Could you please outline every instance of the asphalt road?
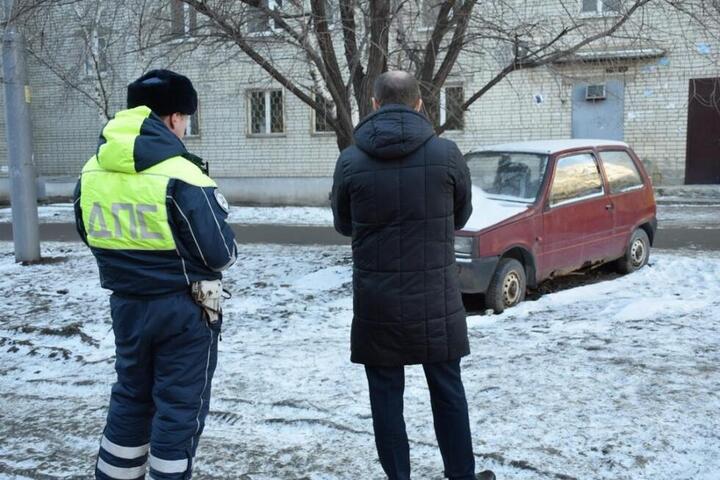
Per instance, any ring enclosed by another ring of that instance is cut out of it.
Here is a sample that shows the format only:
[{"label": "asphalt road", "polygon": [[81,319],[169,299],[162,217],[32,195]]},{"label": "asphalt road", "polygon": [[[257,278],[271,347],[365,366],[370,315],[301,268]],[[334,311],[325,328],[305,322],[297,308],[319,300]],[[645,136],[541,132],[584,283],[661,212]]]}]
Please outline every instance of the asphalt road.
[{"label": "asphalt road", "polygon": [[[343,237],[336,233],[332,227],[316,226],[256,225],[247,225],[233,224],[232,227],[236,234],[238,242],[247,244],[262,243],[297,245],[340,245],[349,244],[349,239]],[[687,228],[666,228],[658,231],[654,247],[665,249],[680,249],[711,250],[720,251],[720,228],[691,229]],[[46,223],[40,225],[40,233],[41,241],[48,241],[72,242],[80,241],[73,224],[57,223]],[[12,241],[12,226],[8,223],[0,223],[0,241]]]}]

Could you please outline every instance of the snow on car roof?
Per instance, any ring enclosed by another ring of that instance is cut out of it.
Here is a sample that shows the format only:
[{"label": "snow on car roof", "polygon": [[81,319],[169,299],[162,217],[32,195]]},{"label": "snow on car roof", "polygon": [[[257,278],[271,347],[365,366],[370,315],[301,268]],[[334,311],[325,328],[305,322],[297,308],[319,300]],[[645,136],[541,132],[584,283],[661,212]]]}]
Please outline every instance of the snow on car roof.
[{"label": "snow on car roof", "polygon": [[502,144],[482,146],[471,150],[471,152],[492,151],[523,152],[551,154],[566,150],[585,147],[616,146],[629,147],[626,143],[612,140],[592,139],[566,139],[562,140],[549,140],[529,141],[515,142]]}]

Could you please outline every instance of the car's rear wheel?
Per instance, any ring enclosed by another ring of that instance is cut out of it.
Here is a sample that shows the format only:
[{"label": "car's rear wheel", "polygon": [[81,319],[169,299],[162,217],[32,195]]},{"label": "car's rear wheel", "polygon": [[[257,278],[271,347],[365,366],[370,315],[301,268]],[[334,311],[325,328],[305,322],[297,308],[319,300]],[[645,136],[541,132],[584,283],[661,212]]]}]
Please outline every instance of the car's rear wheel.
[{"label": "car's rear wheel", "polygon": [[524,300],[526,291],[527,282],[525,268],[518,260],[511,258],[504,258],[499,263],[487,290],[485,297],[485,301],[487,309],[491,309],[496,313],[502,313],[505,309],[516,305]]},{"label": "car's rear wheel", "polygon": [[622,273],[631,273],[643,267],[648,262],[650,253],[650,244],[648,235],[641,227],[634,231],[627,248],[625,255],[617,261],[617,268]]}]

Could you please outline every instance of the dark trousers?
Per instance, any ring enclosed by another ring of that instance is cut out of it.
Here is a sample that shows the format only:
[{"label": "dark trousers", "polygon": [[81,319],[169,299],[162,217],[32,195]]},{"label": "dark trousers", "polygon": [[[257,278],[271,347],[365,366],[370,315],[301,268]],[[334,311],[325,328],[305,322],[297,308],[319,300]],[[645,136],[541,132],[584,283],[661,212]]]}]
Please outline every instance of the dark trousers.
[{"label": "dark trousers", "polygon": [[[474,480],[475,465],[468,416],[468,408],[460,371],[460,359],[455,361],[429,364],[423,366],[429,389],[433,414],[435,432],[443,460],[445,477],[455,480]],[[403,413],[404,367],[382,367],[366,366],[377,451],[383,469],[390,480],[410,480],[409,448]]]},{"label": "dark trousers", "polygon": [[148,469],[151,479],[190,479],[195,452],[209,408],[212,377],[216,366],[219,323],[211,328],[205,320],[200,309],[186,292],[170,297],[150,300],[130,299],[112,295],[110,303],[115,337],[117,382],[113,385],[106,425],[103,435],[96,467],[96,479],[144,479]]}]

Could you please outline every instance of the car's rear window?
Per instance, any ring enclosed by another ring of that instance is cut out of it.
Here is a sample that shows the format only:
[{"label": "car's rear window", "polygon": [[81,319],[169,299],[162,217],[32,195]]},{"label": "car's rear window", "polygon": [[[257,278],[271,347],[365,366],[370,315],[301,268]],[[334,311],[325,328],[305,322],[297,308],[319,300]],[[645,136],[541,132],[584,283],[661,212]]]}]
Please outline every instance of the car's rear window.
[{"label": "car's rear window", "polygon": [[628,153],[624,151],[602,151],[600,154],[606,175],[608,180],[611,193],[618,193],[642,187],[643,182],[637,167]]},{"label": "car's rear window", "polygon": [[533,203],[537,199],[547,166],[548,155],[541,154],[512,152],[477,152],[467,154],[466,159],[471,175],[473,185],[482,189],[489,198],[526,203]]}]

